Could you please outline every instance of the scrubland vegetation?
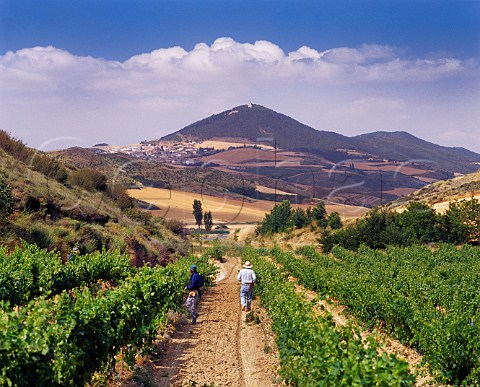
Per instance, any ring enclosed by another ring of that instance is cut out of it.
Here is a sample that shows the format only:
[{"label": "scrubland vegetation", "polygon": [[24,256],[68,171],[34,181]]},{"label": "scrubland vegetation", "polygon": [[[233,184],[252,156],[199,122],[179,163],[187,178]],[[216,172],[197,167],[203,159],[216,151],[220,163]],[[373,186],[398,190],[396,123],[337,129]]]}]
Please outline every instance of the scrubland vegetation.
[{"label": "scrubland vegetation", "polygon": [[1,206],[0,221],[2,225],[0,232],[0,242],[10,248],[18,245],[21,240],[52,250],[59,252],[64,260],[74,247],[78,247],[82,255],[105,249],[117,249],[131,257],[133,264],[140,266],[146,263],[151,265],[167,263],[169,259],[178,254],[183,255],[189,251],[188,243],[180,237],[181,231],[175,222],[166,222],[138,208],[132,198],[128,196],[124,187],[111,181],[102,173],[90,168],[79,168],[64,165],[50,156],[26,147],[23,143],[0,130],[0,196]]}]

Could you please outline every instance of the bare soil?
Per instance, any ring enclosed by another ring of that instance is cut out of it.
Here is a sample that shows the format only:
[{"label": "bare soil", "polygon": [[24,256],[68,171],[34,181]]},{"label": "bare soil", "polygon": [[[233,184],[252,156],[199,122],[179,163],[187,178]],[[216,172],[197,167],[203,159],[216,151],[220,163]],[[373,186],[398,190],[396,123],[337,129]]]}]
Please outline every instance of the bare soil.
[{"label": "bare soil", "polygon": [[228,386],[263,387],[281,385],[277,372],[279,367],[278,352],[275,345],[274,336],[270,329],[270,321],[265,311],[259,307],[258,300],[252,302],[252,311],[248,317],[253,322],[246,322],[247,313],[241,311],[239,296],[239,286],[236,279],[240,266],[239,258],[229,258],[221,266],[222,270],[216,286],[208,290],[202,297],[199,307],[199,315],[196,326],[184,319],[168,340],[159,345],[159,354],[150,362],[155,386]]}]

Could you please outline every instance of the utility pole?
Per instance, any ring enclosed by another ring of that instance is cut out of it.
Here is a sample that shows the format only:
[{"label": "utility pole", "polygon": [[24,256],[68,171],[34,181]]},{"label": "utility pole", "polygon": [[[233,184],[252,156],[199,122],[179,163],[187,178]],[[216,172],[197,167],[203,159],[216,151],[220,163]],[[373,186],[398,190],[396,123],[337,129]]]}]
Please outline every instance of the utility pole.
[{"label": "utility pole", "polygon": [[[277,161],[277,146],[276,137],[274,140],[274,166],[276,169]],[[278,181],[276,177],[275,183],[274,200],[276,206],[277,200],[277,183]]]},{"label": "utility pole", "polygon": [[380,206],[384,205],[383,204],[383,181],[382,172],[380,169]]}]

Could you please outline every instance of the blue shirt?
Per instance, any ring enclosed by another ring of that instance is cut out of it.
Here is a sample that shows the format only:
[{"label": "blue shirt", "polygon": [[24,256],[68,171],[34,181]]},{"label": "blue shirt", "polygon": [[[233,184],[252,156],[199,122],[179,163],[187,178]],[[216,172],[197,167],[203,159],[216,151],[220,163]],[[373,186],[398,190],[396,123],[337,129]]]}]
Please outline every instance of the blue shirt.
[{"label": "blue shirt", "polygon": [[197,272],[193,272],[190,277],[190,282],[188,286],[187,284],[187,289],[190,290],[198,290],[202,285],[202,280],[200,276]]}]

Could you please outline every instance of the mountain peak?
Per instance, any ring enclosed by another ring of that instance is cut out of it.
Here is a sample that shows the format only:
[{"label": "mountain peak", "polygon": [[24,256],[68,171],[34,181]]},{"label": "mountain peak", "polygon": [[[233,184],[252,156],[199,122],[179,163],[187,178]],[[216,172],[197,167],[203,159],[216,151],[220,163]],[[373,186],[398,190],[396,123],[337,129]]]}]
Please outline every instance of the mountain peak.
[{"label": "mountain peak", "polygon": [[471,163],[480,161],[480,155],[475,153],[456,148],[443,147],[418,138],[408,132],[402,131],[391,132],[381,131],[349,137],[331,131],[320,131],[306,125],[288,116],[257,104],[250,103],[237,106],[194,123],[170,135],[163,137],[162,140],[190,140],[203,141],[207,140],[236,139],[240,142],[248,141],[254,143],[274,145],[282,149],[297,151],[304,151],[314,153],[334,162],[351,158],[355,151],[375,157],[400,161],[417,160],[423,160],[439,169],[464,173],[476,170],[476,166]]},{"label": "mountain peak", "polygon": [[216,138],[236,138],[261,143],[268,143],[276,142],[277,146],[286,149],[302,149],[329,150],[337,148],[347,148],[351,145],[348,137],[332,132],[318,131],[290,117],[260,105],[251,103],[240,105],[191,124],[172,134],[161,138],[165,140],[192,139],[201,141]]}]

